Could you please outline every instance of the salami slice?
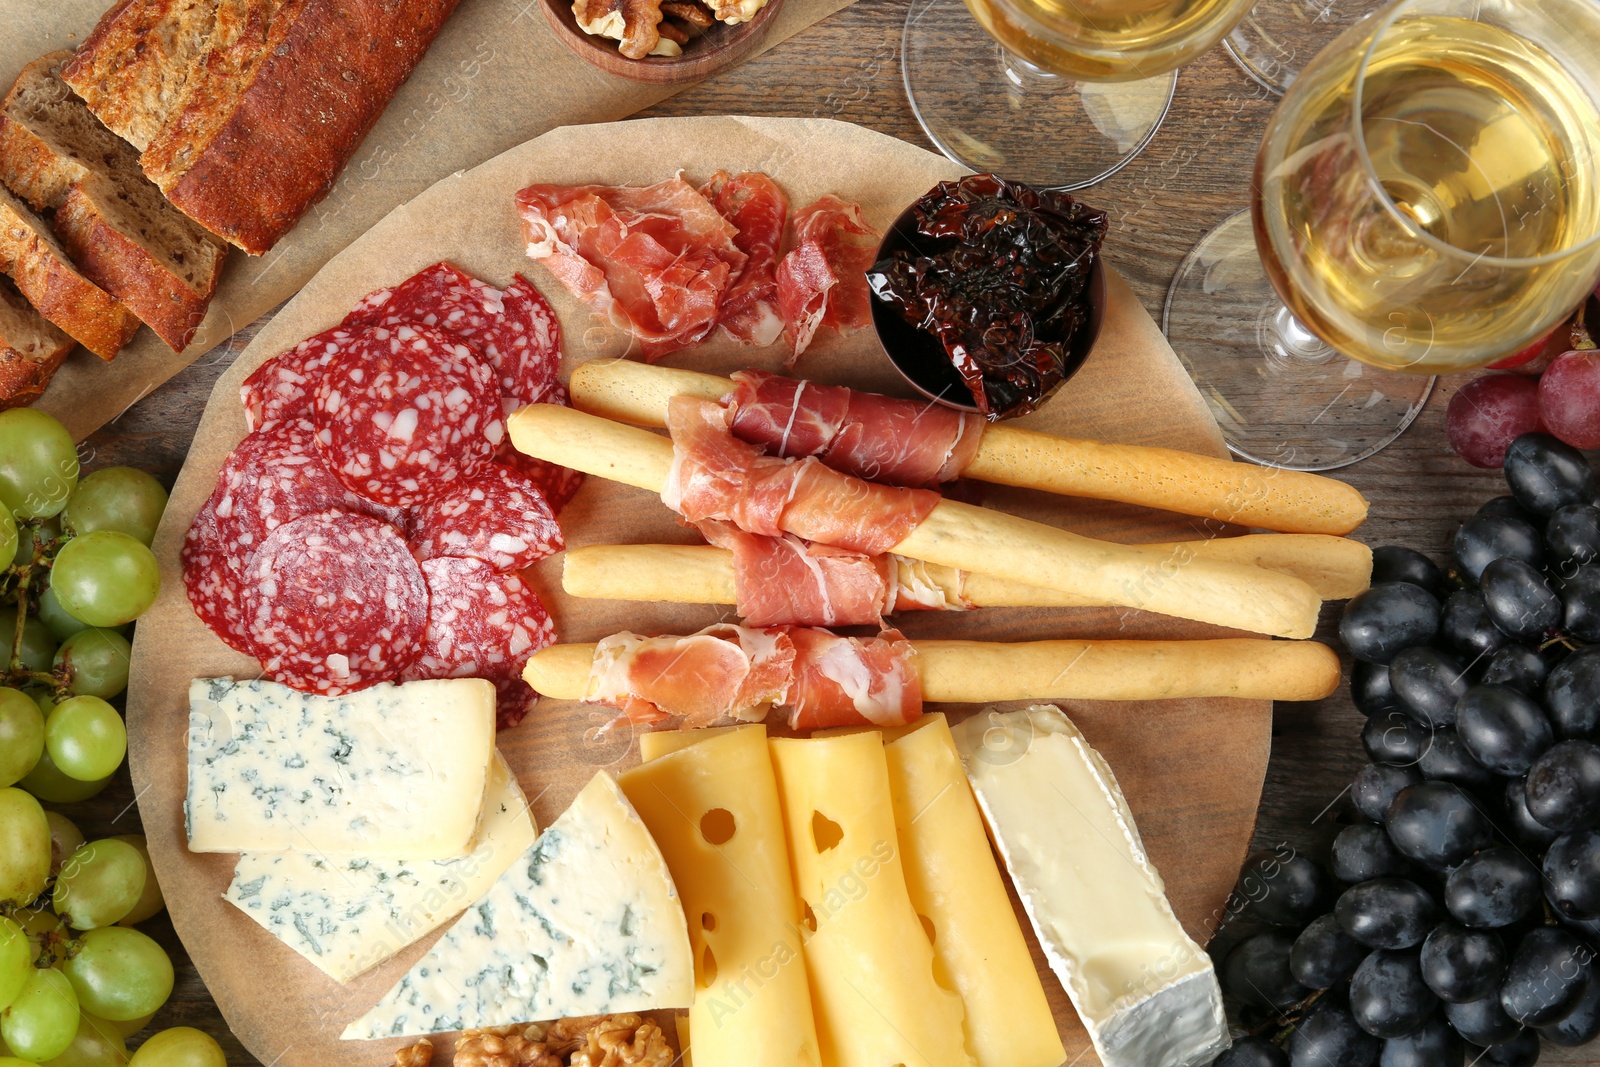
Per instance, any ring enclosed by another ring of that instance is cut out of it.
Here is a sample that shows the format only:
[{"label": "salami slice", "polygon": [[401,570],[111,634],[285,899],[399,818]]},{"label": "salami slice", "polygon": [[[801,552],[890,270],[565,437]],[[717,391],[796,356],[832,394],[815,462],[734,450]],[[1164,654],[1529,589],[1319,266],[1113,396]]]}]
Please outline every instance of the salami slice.
[{"label": "salami slice", "polygon": [[242,600],[244,563],[223,532],[216,515],[217,502],[225,490],[219,485],[192,522],[180,554],[186,592],[196,615],[220,638],[235,650],[254,657],[256,652],[250,638]]},{"label": "salami slice", "polygon": [[476,676],[495,682],[499,695],[499,727],[504,729],[518,724],[537,697],[522,679],[522,671],[531,655],[555,641],[554,626],[538,597],[517,575],[497,573],[482,560],[462,558],[434,558],[420,564],[429,592],[429,610],[422,652],[404,675],[407,680]]},{"label": "salami slice", "polygon": [[[508,435],[496,454],[495,460],[526,476],[540,489],[553,513],[558,515],[576,494],[583,483],[584,475],[580,472],[529,456],[515,448]],[[570,406],[570,398],[565,386],[555,380],[543,397],[530,401]],[[503,409],[507,416],[524,405],[513,397],[502,397]]]},{"label": "salami slice", "polygon": [[496,370],[502,395],[528,403],[539,402],[557,382],[557,376],[562,358],[562,339],[559,323],[552,309],[541,293],[521,275],[516,275],[511,285],[503,291],[504,313],[484,342],[484,352]]},{"label": "salami slice", "polygon": [[479,475],[460,480],[412,512],[409,518],[410,541],[416,556],[423,560],[447,556],[476,558],[503,572],[516,572],[565,548],[561,530],[540,488],[529,477],[498,463],[490,463]]},{"label": "salami slice", "polygon": [[320,374],[337,354],[357,336],[357,332],[340,326],[311,337],[259,367],[241,384],[241,396],[248,429],[254,431],[276,421],[310,417],[314,392]]},{"label": "salami slice", "polygon": [[458,479],[479,472],[505,438],[503,418],[491,369],[466,346],[425,325],[401,325],[393,328],[375,327],[362,334],[332,360],[320,378],[315,395],[317,439],[332,470],[347,487],[368,498],[397,507],[414,506]]},{"label": "salami slice", "polygon": [[382,520],[342,511],[326,511],[303,516],[276,528],[254,554],[246,571],[245,611],[251,641],[268,676],[301,691],[338,695],[397,678],[415,663],[422,650],[428,619],[428,591],[422,572],[397,529]]}]

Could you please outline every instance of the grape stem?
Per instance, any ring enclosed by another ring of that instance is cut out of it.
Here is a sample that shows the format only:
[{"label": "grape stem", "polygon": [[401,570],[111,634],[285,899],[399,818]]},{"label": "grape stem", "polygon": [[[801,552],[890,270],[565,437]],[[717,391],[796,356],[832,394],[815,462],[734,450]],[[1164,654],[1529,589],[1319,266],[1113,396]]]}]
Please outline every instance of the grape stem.
[{"label": "grape stem", "polygon": [[9,660],[0,670],[0,685],[20,689],[35,686],[48,687],[57,698],[63,697],[71,684],[71,666],[64,664],[60,673],[25,670],[21,662],[24,633],[27,620],[32,586],[50,572],[55,554],[64,540],[58,536],[41,541],[43,526],[39,520],[28,520],[19,525],[31,529],[32,555],[27,561],[13,565],[0,578],[0,588],[14,579],[14,595],[18,607]]}]

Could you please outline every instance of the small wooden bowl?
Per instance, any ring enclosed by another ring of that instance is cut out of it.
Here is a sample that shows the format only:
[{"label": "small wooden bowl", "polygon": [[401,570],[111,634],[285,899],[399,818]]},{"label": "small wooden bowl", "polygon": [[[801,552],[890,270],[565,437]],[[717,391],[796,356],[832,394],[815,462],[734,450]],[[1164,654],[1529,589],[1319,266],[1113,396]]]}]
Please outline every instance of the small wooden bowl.
[{"label": "small wooden bowl", "polygon": [[783,0],[770,0],[750,21],[736,25],[718,23],[684,45],[682,54],[675,57],[651,56],[641,60],[630,59],[619,52],[617,41],[584,32],[577,24],[570,0],[540,0],[544,15],[553,30],[574,54],[603,71],[636,81],[658,84],[677,84],[701,80],[743,61],[757,50],[769,31]]}]

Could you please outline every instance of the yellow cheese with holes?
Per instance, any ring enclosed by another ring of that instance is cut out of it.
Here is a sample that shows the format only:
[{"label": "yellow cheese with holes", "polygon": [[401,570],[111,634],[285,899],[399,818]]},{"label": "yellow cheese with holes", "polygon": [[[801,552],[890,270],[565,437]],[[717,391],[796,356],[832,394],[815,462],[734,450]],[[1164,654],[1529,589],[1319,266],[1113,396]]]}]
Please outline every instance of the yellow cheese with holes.
[{"label": "yellow cheese with holes", "polygon": [[964,1003],[967,1045],[981,1067],[1057,1067],[1066,1055],[1044,990],[989,845],[982,821],[944,715],[932,714],[884,739],[895,821],[910,899],[919,916],[932,928],[936,963]]},{"label": "yellow cheese with holes", "polygon": [[[886,759],[880,734],[868,732],[836,737],[770,740],[802,919],[805,957],[810,976],[823,1062],[830,1067],[976,1067],[965,1041],[960,994],[937,981],[932,945],[910,902],[895,825]],[[697,1045],[705,1040],[697,1024],[694,1029]]]},{"label": "yellow cheese with holes", "polygon": [[621,776],[619,783],[661,849],[686,910],[697,986],[688,1021],[700,1067],[817,1067],[821,1064],[780,807],[764,727],[756,725],[721,730],[643,735],[688,738],[688,745],[645,747],[647,762]]},{"label": "yellow cheese with holes", "polygon": [[715,737],[746,728],[741,726],[729,726],[686,730],[663,729],[639,734],[641,761],[647,762]]}]

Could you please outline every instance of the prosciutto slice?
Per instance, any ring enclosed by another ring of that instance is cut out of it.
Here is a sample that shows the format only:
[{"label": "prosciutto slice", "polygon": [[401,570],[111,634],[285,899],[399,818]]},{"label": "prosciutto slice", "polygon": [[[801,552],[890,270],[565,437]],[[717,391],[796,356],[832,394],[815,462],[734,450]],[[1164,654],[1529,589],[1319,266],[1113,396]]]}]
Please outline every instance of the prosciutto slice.
[{"label": "prosciutto slice", "polygon": [[786,193],[767,175],[760,172],[746,172],[734,175],[718,171],[701,191],[737,230],[733,243],[747,258],[745,266],[723,298],[718,324],[731,336],[743,344],[763,347],[773,344],[782,333],[784,324],[777,307],[777,270],[789,205]]},{"label": "prosciutto slice", "polygon": [[693,524],[711,519],[730,522],[747,532],[776,537],[787,532],[809,540],[872,555],[884,554],[923,522],[939,501],[939,494],[926,490],[876,485],[830,469],[814,457],[797,460],[769,456],[729,432],[729,410],[711,401],[680,395],[669,401],[668,427],[674,442],[674,457],[662,495],[663,502]]},{"label": "prosciutto slice", "polygon": [[717,326],[723,298],[748,259],[735,243],[738,231],[705,196],[677,176],[648,187],[530,185],[516,195],[528,256],[541,262],[578,298],[638,339],[648,361],[702,341]]},{"label": "prosciutto slice", "polygon": [[879,625],[892,600],[890,557],[872,556],[823,545],[811,544],[791,535],[771,537],[748,533],[726,523],[710,521],[699,524],[708,541],[733,553],[737,613],[751,626],[792,625],[825,626]]},{"label": "prosciutto slice", "polygon": [[826,327],[842,331],[860,328],[870,323],[870,296],[864,273],[876,259],[878,234],[862,221],[859,207],[830,194],[794,213],[794,248],[782,259],[777,271],[778,306],[792,350],[790,365],[808,348],[819,329]]},{"label": "prosciutto slice", "polygon": [[904,400],[747,369],[734,373],[735,388],[724,401],[733,411],[731,430],[741,440],[761,445],[767,452],[786,457],[816,456],[829,467],[872,481],[896,485],[931,486],[957,478],[975,456],[986,426],[984,419],[925,401]]},{"label": "prosciutto slice", "polygon": [[853,725],[898,726],[916,720],[921,714],[920,678],[913,663],[914,648],[898,631],[889,630],[874,639],[842,638],[822,629],[798,628],[789,633],[797,652],[794,668],[794,679],[784,703],[789,712],[788,725],[794,729],[815,729]]}]

